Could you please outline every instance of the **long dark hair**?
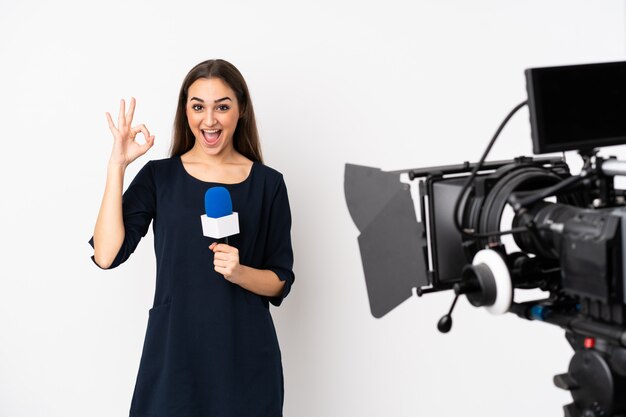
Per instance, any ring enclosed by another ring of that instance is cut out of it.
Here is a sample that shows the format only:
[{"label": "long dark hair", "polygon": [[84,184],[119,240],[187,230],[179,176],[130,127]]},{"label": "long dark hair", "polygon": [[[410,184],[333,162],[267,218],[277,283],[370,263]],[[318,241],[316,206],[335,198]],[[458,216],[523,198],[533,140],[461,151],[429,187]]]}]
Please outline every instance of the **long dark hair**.
[{"label": "long dark hair", "polygon": [[196,80],[201,79],[219,78],[229,86],[235,93],[239,105],[240,115],[233,137],[234,149],[252,161],[263,162],[258,132],[252,103],[247,85],[243,77],[236,67],[227,61],[219,59],[203,61],[192,68],[185,78],[181,87],[174,124],[173,137],[169,156],[176,156],[181,155],[189,150],[194,146],[195,138],[188,124],[186,113],[186,107],[188,96],[188,89]]}]

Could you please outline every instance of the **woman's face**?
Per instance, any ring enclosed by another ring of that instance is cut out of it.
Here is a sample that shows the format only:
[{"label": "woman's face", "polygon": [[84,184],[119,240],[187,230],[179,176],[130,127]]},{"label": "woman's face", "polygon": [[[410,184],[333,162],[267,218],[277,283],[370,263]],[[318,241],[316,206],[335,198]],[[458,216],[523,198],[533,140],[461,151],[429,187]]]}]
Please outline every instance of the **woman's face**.
[{"label": "woman's face", "polygon": [[239,106],[234,91],[224,82],[218,78],[201,78],[192,83],[188,90],[188,99],[186,105],[186,112],[189,125],[195,137],[195,146],[199,146],[206,153],[210,155],[218,155],[224,151],[233,150],[233,137],[239,118]]}]

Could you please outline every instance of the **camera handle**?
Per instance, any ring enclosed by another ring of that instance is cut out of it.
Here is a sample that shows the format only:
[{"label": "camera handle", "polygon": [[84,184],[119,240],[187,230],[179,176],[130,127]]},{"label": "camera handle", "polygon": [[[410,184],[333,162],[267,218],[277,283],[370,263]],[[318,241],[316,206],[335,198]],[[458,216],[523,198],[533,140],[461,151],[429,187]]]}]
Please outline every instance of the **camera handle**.
[{"label": "camera handle", "polygon": [[442,333],[447,333],[451,330],[452,324],[452,312],[455,306],[460,294],[456,293],[452,304],[449,311],[446,315],[442,316],[437,325],[438,330]]},{"label": "camera handle", "polygon": [[454,284],[455,297],[449,312],[440,319],[437,326],[440,332],[448,333],[452,326],[452,312],[460,295],[465,294],[469,302],[476,307],[485,307],[491,314],[502,314],[507,313],[512,303],[513,289],[510,273],[505,261],[498,251],[491,249],[484,249],[475,254],[472,265],[466,265],[462,271],[462,280]]}]

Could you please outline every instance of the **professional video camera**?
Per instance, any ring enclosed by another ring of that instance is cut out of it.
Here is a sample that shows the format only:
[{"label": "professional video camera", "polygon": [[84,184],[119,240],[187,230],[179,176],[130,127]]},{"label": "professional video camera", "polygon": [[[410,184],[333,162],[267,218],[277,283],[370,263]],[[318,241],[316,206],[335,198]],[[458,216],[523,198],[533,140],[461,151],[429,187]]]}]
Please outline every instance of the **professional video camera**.
[{"label": "professional video camera", "polygon": [[[540,321],[561,326],[575,352],[567,372],[554,378],[555,385],[571,392],[574,401],[564,407],[565,417],[626,416],[626,235],[626,191],[614,187],[614,176],[626,174],[626,162],[599,156],[597,148],[626,143],[626,62],[609,63],[529,69],[525,71],[528,99],[514,108],[501,124],[479,162],[388,172],[379,169],[345,164],[345,196],[351,216],[361,234],[358,238],[372,315],[380,318],[412,295],[415,288],[418,295],[453,289],[455,296],[449,312],[437,324],[441,332],[448,332],[452,324],[451,314],[459,296],[464,294],[472,305],[485,308],[494,314],[513,313],[524,319]],[[580,174],[573,175],[564,157],[519,157],[508,161],[485,162],[486,156],[505,124],[524,104],[529,106],[534,155],[577,150],[582,158]],[[515,302],[515,289],[541,289],[546,296],[534,301]],[[404,178],[419,183],[419,199],[414,203],[408,182],[400,182]]]}]

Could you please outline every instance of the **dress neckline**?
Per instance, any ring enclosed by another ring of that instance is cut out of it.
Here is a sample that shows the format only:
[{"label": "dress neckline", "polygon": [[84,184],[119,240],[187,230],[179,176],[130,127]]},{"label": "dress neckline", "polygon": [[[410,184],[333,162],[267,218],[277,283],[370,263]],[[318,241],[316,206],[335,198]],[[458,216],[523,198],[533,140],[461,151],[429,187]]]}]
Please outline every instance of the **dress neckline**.
[{"label": "dress neckline", "polygon": [[179,165],[185,175],[185,176],[199,183],[204,184],[210,184],[226,186],[233,187],[242,185],[248,182],[251,178],[255,169],[257,162],[253,160],[253,162],[247,177],[240,182],[236,183],[225,183],[205,181],[198,178],[190,174],[185,167],[180,154],[175,158],[179,161]]}]

